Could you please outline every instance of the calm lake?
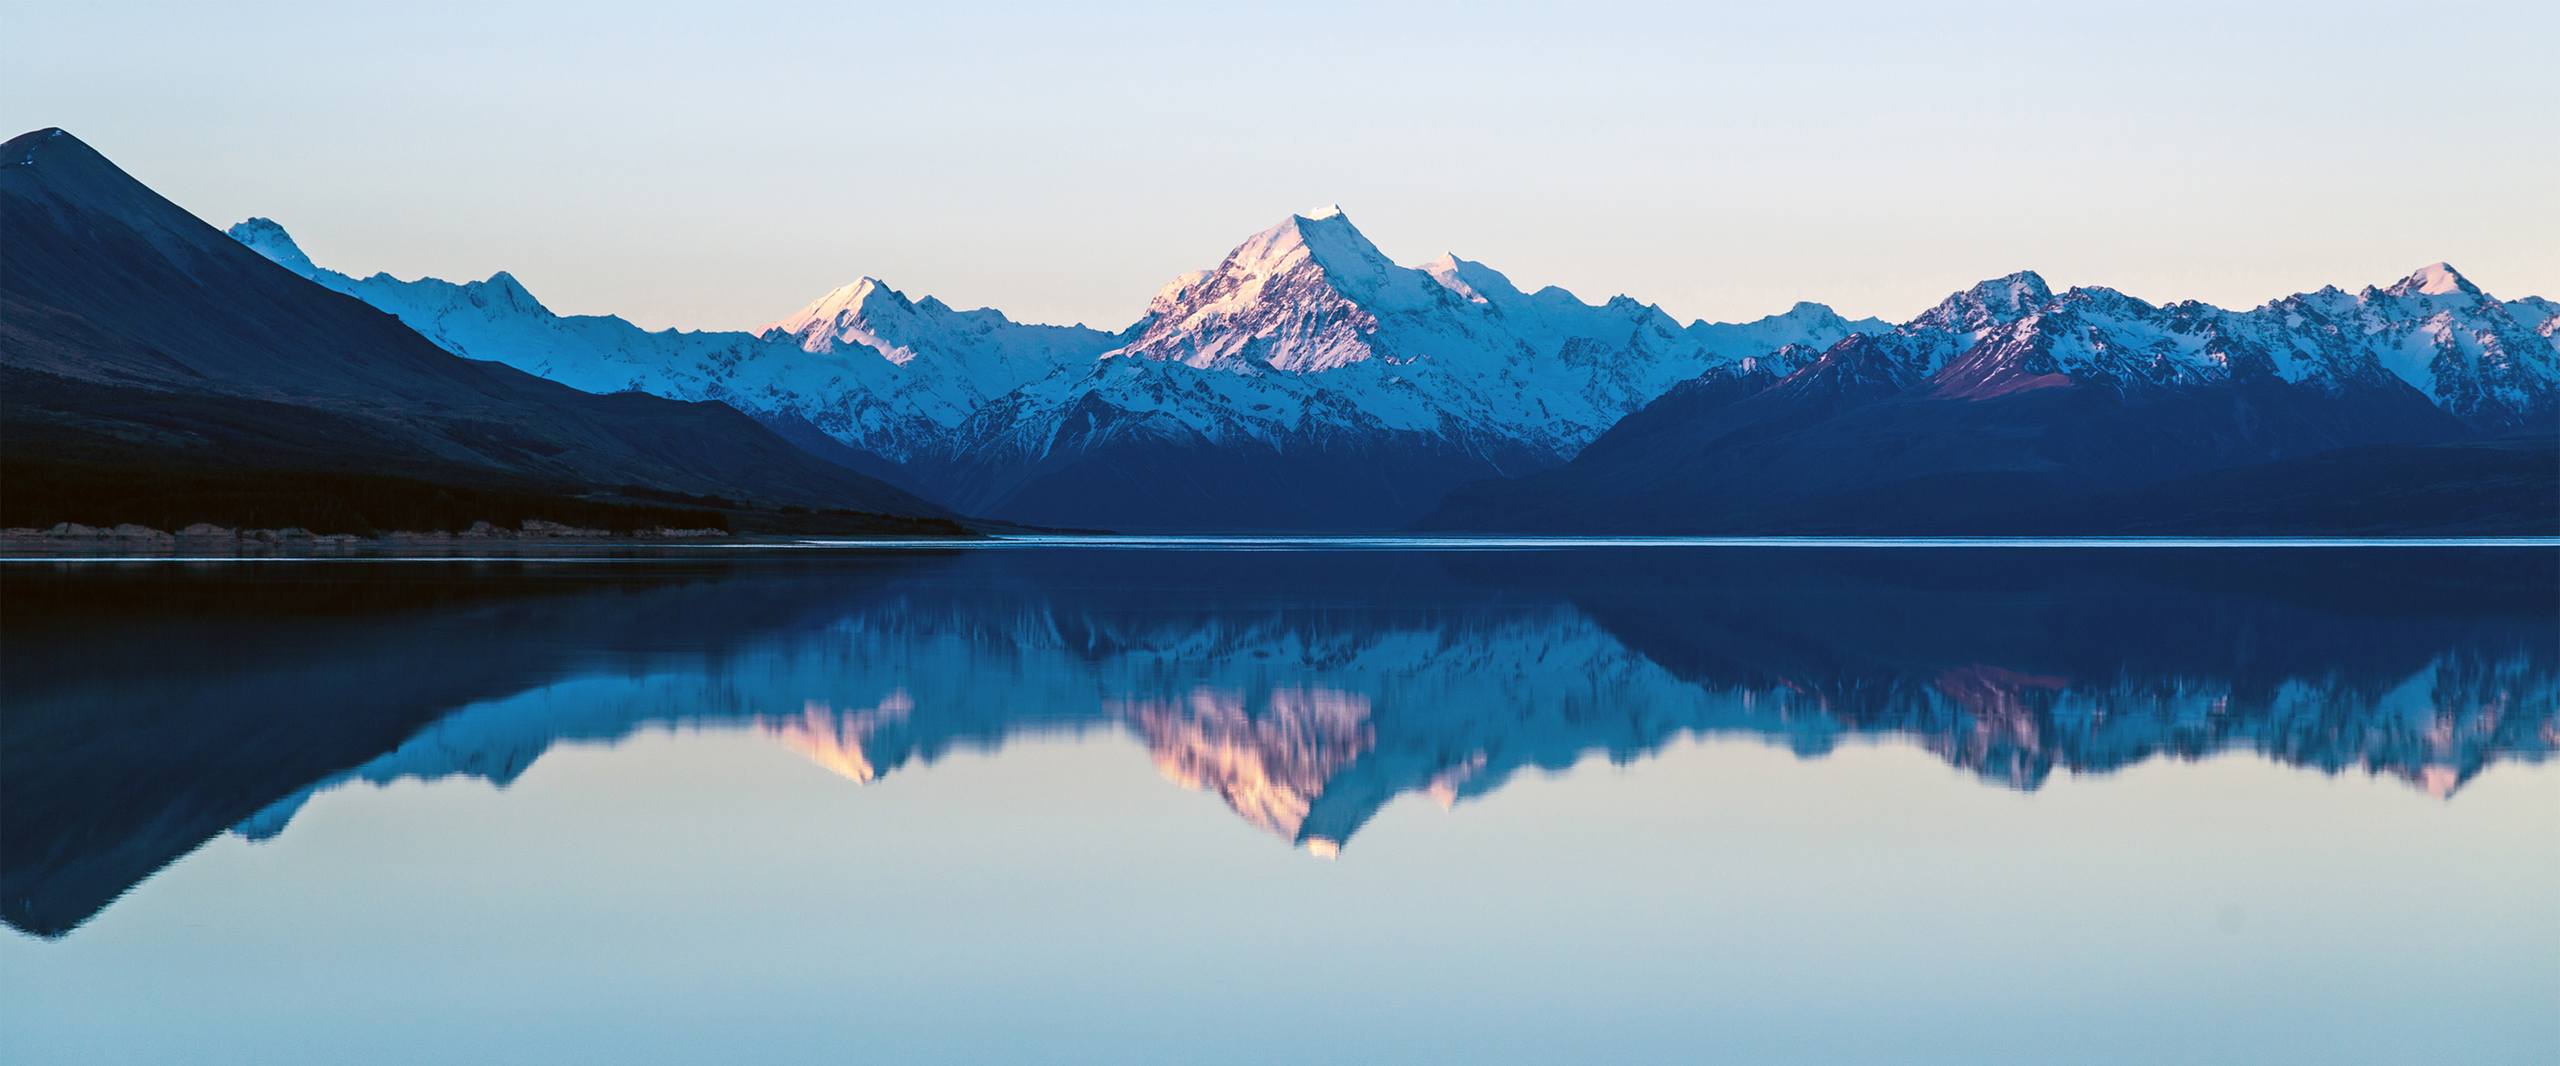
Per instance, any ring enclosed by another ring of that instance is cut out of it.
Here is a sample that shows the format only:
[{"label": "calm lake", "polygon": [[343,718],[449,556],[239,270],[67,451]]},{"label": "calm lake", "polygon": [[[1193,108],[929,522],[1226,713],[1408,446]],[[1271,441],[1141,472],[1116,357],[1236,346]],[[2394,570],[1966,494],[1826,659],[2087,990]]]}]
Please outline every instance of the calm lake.
[{"label": "calm lake", "polygon": [[6,563],[0,586],[0,1058],[13,1063],[1338,1062],[2554,1062],[2560,1046],[2560,548],[2243,548],[1330,545],[1235,543],[943,550],[693,550],[621,559]]}]

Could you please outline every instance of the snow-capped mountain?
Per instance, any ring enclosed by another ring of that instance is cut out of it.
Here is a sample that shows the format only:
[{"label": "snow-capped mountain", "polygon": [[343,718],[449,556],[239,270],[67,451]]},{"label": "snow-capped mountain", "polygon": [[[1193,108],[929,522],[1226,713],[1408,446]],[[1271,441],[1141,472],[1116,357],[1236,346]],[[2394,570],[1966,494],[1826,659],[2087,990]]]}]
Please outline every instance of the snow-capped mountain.
[{"label": "snow-capped mountain", "polygon": [[[913,299],[867,276],[753,332],[644,331],[617,317],[556,316],[504,272],[474,283],[349,276],[317,266],[272,221],[248,219],[232,235],[292,271],[381,307],[455,353],[508,363],[589,391],[631,390],[729,403],[814,446],[824,437],[853,450],[837,456],[963,512],[1038,524],[1117,529],[1382,529],[1417,520],[1459,484],[1534,475],[1579,457],[1622,424],[1672,426],[1699,404],[1751,422],[1798,422],[1887,399],[1977,402],[2089,389],[2135,405],[2188,399],[2180,414],[2075,421],[2058,434],[2103,457],[2118,483],[2362,444],[2537,430],[2560,420],[2560,305],[2533,297],[2501,303],[2441,263],[2388,286],[2298,294],[2241,312],[2190,301],[2158,305],[2100,286],[2055,291],[2031,271],[1985,280],[1899,325],[1846,319],[1815,303],[1749,323],[1683,323],[1625,295],[1595,305],[1554,286],[1526,292],[1490,266],[1447,254],[1415,268],[1395,264],[1334,207],[1288,218],[1159,291],[1136,322],[1120,332],[1016,323],[994,310],[959,311],[932,297]],[[1907,472],[2060,467],[2033,415],[2004,431],[2031,442],[2025,451],[1928,429],[1925,449],[1892,444],[1919,424],[1799,442],[1775,465],[1702,451],[1699,460],[1785,478],[1787,491],[1842,491]],[[1646,469],[1638,481],[1688,475],[1638,446],[1601,446]],[[2171,444],[2102,439],[2105,430],[2147,427]],[[2237,388],[2252,413],[2195,411]],[[1962,424],[1988,407],[1943,416]],[[2151,467],[2128,458],[2162,451]]]},{"label": "snow-capped mountain", "polygon": [[2446,265],[2438,262],[2390,286],[2350,295],[2333,288],[2284,298],[2243,313],[2190,301],[2157,306],[2105,288],[2079,288],[2038,301],[2032,312],[1972,337],[1959,365],[1932,369],[1940,392],[1976,395],[2047,385],[2101,385],[2121,389],[2167,388],[2253,380],[2306,384],[2329,393],[2405,384],[2448,413],[2484,429],[2512,429],[2549,419],[2560,406],[2560,363],[2549,337],[2535,333],[2536,300],[2521,319]]},{"label": "snow-capped mountain", "polygon": [[1124,332],[1014,323],[995,310],[957,311],[931,296],[915,301],[868,276],[754,332],[648,332],[612,316],[556,316],[503,272],[479,283],[350,276],[315,265],[275,222],[253,218],[232,228],[234,237],[296,273],[380,307],[457,354],[502,361],[589,391],[634,390],[728,403],[775,424],[805,424],[854,449],[897,465],[873,470],[970,513],[1042,523],[1123,528],[1385,528],[1413,518],[1455,483],[1551,467],[1676,381],[1789,344],[1823,346],[1882,323],[1850,321],[1815,303],[1750,323],[1677,323],[1658,308],[1621,296],[1595,306],[1553,286],[1528,294],[1487,266],[1447,255],[1417,270],[1392,263],[1335,208],[1290,218],[1236,246],[1216,268],[1179,278]]},{"label": "snow-capped mountain", "polygon": [[[947,431],[958,426],[980,407],[1066,367],[1084,365],[1119,341],[1117,336],[1081,326],[1018,324],[992,308],[958,312],[932,295],[916,301],[867,275],[758,330],[763,340],[788,339],[805,352],[822,355],[871,353],[903,370],[895,396],[907,407]],[[859,438],[845,443],[861,447]]]},{"label": "snow-capped mountain", "polygon": [[[1213,433],[1225,428],[1272,440],[1287,435],[1289,415],[1324,420],[1352,410],[1377,427],[1459,440],[1480,436],[1560,462],[1629,411],[1707,368],[1794,342],[1825,346],[1874,323],[1852,323],[1813,303],[1753,323],[1680,325],[1659,308],[1621,295],[1595,306],[1558,287],[1525,294],[1494,269],[1447,254],[1417,269],[1398,266],[1366,239],[1337,207],[1289,218],[1239,245],[1214,269],[1178,279],[1158,294],[1126,343],[1104,357],[1155,360],[1255,377],[1282,374],[1311,378],[1334,404],[1276,405],[1270,418],[1216,418],[1199,411],[1192,425]],[[1368,372],[1329,377],[1359,366]]]},{"label": "snow-capped mountain", "polygon": [[383,272],[359,278],[315,265],[278,223],[254,217],[230,228],[235,239],[306,278],[381,308],[447,350],[466,357],[499,361],[589,392],[639,391],[682,399],[723,401],[769,422],[805,423],[859,451],[897,464],[949,448],[951,435],[979,406],[1062,363],[1088,359],[1114,343],[1110,335],[1078,327],[1022,326],[991,310],[955,311],[935,298],[915,302],[870,277],[840,288],[758,332],[645,330],[617,316],[561,316],[547,309],[508,273],[458,284],[431,277],[405,281]]},{"label": "snow-capped mountain", "polygon": [[[787,508],[871,511],[884,529],[946,528],[937,506],[822,460],[723,406],[583,394],[504,366],[459,359],[375,310],[302,280],[168,200],[67,131],[47,128],[9,139],[0,151],[0,233],[8,248],[0,263],[0,418],[8,427],[10,525],[138,523],[174,530],[199,522],[352,530],[465,528],[474,520],[567,519],[619,528],[706,524],[713,516],[629,505],[634,487],[656,499],[717,494],[746,510]],[[317,469],[401,480],[385,497],[313,482]],[[503,276],[456,298],[537,307]],[[250,233],[275,253],[297,258],[265,233]],[[492,504],[493,489],[517,502]]]},{"label": "snow-capped mountain", "polygon": [[1922,388],[1950,396],[1988,397],[2024,389],[2078,384],[2139,391],[2260,379],[2312,385],[2327,392],[2404,383],[2445,411],[2485,429],[2511,428],[2550,418],[2560,407],[2560,362],[2549,327],[2560,305],[2530,297],[2506,304],[2489,297],[2447,265],[2439,262],[2387,287],[2349,294],[2333,288],[2283,298],[2240,313],[2189,300],[2159,306],[2105,287],[2080,287],[2056,294],[2032,271],[1984,281],[1895,328],[1873,331],[1824,353],[1811,377],[1846,375],[1892,390]]},{"label": "snow-capped mountain", "polygon": [[[2374,446],[2434,446],[2519,433],[2545,450],[2560,419],[2560,360],[2546,300],[2497,301],[2442,263],[2353,295],[2331,288],[2236,312],[2193,301],[2156,305],[2108,288],[2083,287],[2056,293],[2032,272],[1982,282],[1892,330],[1854,335],[1815,355],[1794,348],[1715,367],[1620,422],[1564,467],[1510,484],[1470,489],[1427,521],[1438,527],[1757,532],[2120,532],[2119,519],[2231,532],[2376,530],[2522,528],[2549,518],[2530,476],[2497,454],[2401,453],[2389,463],[2231,475],[2138,499],[2100,500],[2102,494]],[[2341,487],[2268,510],[2266,489],[2297,494],[2313,472]]]},{"label": "snow-capped mountain", "polygon": [[1552,467],[1674,382],[1780,343],[1827,343],[1874,324],[1850,322],[1815,304],[1753,323],[1680,325],[1659,309],[1622,296],[1594,306],[1557,287],[1527,294],[1485,265],[1446,255],[1418,269],[1396,265],[1335,208],[1293,216],[1239,244],[1213,269],[1182,276],[1157,294],[1126,340],[1088,368],[1058,375],[983,413],[969,434],[968,471],[948,480],[979,488],[956,505],[1033,522],[1144,528],[1382,528],[1408,522],[1454,484]]}]

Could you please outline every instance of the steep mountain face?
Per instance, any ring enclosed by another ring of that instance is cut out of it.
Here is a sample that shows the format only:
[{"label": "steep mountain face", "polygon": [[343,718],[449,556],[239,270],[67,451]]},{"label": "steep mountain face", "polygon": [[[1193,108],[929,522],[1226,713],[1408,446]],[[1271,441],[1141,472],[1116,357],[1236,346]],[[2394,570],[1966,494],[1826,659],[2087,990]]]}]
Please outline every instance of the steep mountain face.
[{"label": "steep mountain face", "polygon": [[[2303,499],[2298,526],[2230,494],[2269,489],[2268,479],[2237,476],[2173,483],[2246,468],[2310,470],[2284,464],[2359,446],[2445,446],[2486,436],[2521,435],[2533,450],[2560,454],[2560,351],[2539,329],[2542,301],[2523,301],[2521,318],[2440,263],[2391,286],[2349,295],[2330,288],[2237,313],[2194,302],[2157,306],[2106,288],[2076,288],[2056,295],[2032,273],[1985,281],[1891,331],[1853,336],[1810,358],[1799,348],[1719,367],[1675,388],[1601,437],[1564,468],[1457,492],[1424,524],[1433,528],[1733,532],[2121,532],[2128,516],[2157,523],[2157,531],[2334,532],[2339,508]],[[2449,528],[2419,508],[2451,508],[2507,531],[2551,526],[2560,516],[2527,503],[2560,486],[2554,471],[2499,461],[2472,484],[2474,449],[2418,454],[2374,452],[2371,484],[2351,488],[2379,512],[2353,529]],[[2228,529],[2180,528],[2181,521],[2210,512],[2238,524]],[[2140,516],[2119,505],[2139,490],[2157,512]]]},{"label": "steep mountain face", "polygon": [[1491,268],[1448,255],[1416,269],[1393,264],[1335,208],[1290,218],[1240,244],[1212,269],[1182,277],[1160,292],[1122,345],[981,411],[945,482],[971,487],[962,504],[1020,520],[1061,525],[1151,529],[1357,529],[1390,527],[1422,514],[1453,484],[1553,466],[1669,385],[1776,340],[1831,342],[1862,326],[1812,304],[1753,324],[1680,326],[1658,308],[1621,297],[1595,307],[1555,287],[1527,294]]},{"label": "steep mountain face", "polygon": [[[43,477],[13,485],[12,514],[28,503],[25,486],[139,486],[172,470],[223,480],[228,492],[275,496],[283,473],[400,476],[435,486],[494,487],[583,498],[640,490],[895,515],[942,515],[941,508],[810,455],[726,407],[635,395],[595,396],[491,363],[460,359],[371,307],[308,284],[171,204],[62,130],[17,136],[0,149],[0,202],[9,248],[0,268],[0,366],[14,472]],[[456,293],[466,303],[538,306],[503,277]],[[239,482],[243,471],[263,471],[264,482]]]},{"label": "steep mountain face", "polygon": [[1126,344],[1104,358],[1146,359],[1254,377],[1293,375],[1306,379],[1333,404],[1391,430],[1435,435],[1462,443],[1475,436],[1560,462],[1637,406],[1710,367],[1788,343],[1829,344],[1859,327],[1814,304],[1752,324],[1681,326],[1658,308],[1621,296],[1595,307],[1556,287],[1524,294],[1499,272],[1449,255],[1417,269],[1393,264],[1336,209],[1290,218],[1238,246],[1216,269],[1180,279],[1158,295]]},{"label": "steep mountain face", "polygon": [[645,332],[619,319],[553,316],[504,274],[474,283],[351,277],[316,266],[272,221],[249,219],[233,235],[286,268],[381,307],[457,353],[497,360],[592,391],[629,389],[730,403],[786,431],[804,425],[881,462],[869,469],[966,512],[1052,525],[1126,529],[1347,529],[1392,527],[1422,514],[1453,484],[1554,465],[1668,386],[1713,366],[1788,344],[1826,345],[1879,323],[1849,321],[1813,303],[1753,323],[1680,325],[1656,308],[1622,297],[1594,307],[1555,287],[1524,294],[1493,269],[1450,256],[1416,270],[1391,263],[1336,210],[1293,217],[1237,246],[1216,268],[1183,277],[1159,293],[1140,322],[1120,333],[1014,323],[992,310],[958,312],[932,297],[914,301],[870,277],[837,290],[754,333]]},{"label": "steep mountain face", "polygon": [[864,277],[759,330],[768,341],[780,333],[808,353],[851,357],[869,352],[906,371],[892,394],[938,427],[955,428],[979,407],[1051,374],[1060,367],[1083,364],[1119,341],[1118,336],[1084,327],[1015,323],[993,308],[958,312],[931,295],[914,301],[874,278]]}]

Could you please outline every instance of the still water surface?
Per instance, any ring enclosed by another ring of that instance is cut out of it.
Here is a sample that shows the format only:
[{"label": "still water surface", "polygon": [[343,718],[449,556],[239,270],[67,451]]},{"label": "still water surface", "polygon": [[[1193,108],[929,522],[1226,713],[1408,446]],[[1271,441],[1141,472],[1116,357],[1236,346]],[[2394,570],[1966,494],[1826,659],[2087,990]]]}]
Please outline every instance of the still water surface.
[{"label": "still water surface", "polygon": [[1248,551],[1156,545],[948,552],[705,552],[607,562],[15,565],[1,572],[0,1057],[12,1062],[1395,1061],[2550,1062],[2560,1040],[2560,553],[2547,548],[2124,551],[1690,548]]}]

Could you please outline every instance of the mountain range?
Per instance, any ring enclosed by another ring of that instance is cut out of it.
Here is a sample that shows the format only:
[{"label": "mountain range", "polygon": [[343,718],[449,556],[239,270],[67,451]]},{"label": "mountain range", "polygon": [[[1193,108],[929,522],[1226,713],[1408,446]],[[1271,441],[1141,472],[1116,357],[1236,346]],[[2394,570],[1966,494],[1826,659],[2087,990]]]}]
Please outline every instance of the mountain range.
[{"label": "mountain range", "polygon": [[1813,303],[1749,324],[1682,323],[1624,296],[1593,306],[1556,287],[1525,294],[1493,269],[1449,255],[1417,269],[1393,264],[1335,208],[1292,217],[1236,246],[1215,268],[1177,278],[1123,331],[1017,324],[996,310],[957,311],[930,296],[917,301],[870,277],[836,290],[755,332],[645,331],[618,318],[553,315],[504,272],[474,283],[351,276],[315,265],[276,222],[256,217],[231,228],[234,238],[321,285],[372,302],[457,354],[497,360],[589,390],[635,389],[680,398],[721,400],[768,421],[809,425],[881,461],[867,469],[964,512],[1035,524],[1133,529],[1385,529],[1419,518],[1452,485],[1555,466],[1635,408],[1682,380],[1782,344],[1826,344],[1883,324],[1849,321]]},{"label": "mountain range", "polygon": [[2560,303],[2494,299],[2444,263],[2357,293],[2325,288],[2236,312],[2189,300],[2159,306],[2105,287],[2055,291],[2031,271],[1978,283],[1902,324],[1846,319],[1817,303],[1749,323],[1686,323],[1624,295],[1593,305],[1553,286],[1526,293],[1494,268],[1448,254],[1414,268],[1393,263],[1335,207],[1290,217],[1239,244],[1212,268],[1174,279],[1121,331],[1020,324],[991,309],[964,311],[863,278],[753,332],[647,332],[619,319],[552,315],[504,273],[476,283],[351,276],[316,266],[274,221],[249,219],[232,235],[295,272],[384,308],[454,352],[506,362],[580,387],[725,401],[776,425],[807,425],[876,461],[862,468],[958,511],[1033,524],[1142,530],[1386,530],[1733,532],[2337,532],[2549,530],[2560,520],[2548,503],[2560,477]]},{"label": "mountain range", "polygon": [[865,276],[750,331],[644,330],[619,317],[556,315],[507,272],[468,282],[348,274],[316,264],[275,221],[241,221],[226,239],[57,129],[8,141],[0,188],[12,240],[1,278],[11,525],[138,520],[165,526],[311,512],[349,529],[459,524],[470,511],[629,525],[743,522],[757,527],[958,528],[959,516],[1032,526],[1140,531],[1373,531],[1749,533],[2550,533],[2560,522],[2560,303],[2496,299],[2442,263],[2385,286],[2296,294],[2244,311],[2049,284],[2025,271],[1969,287],[1904,323],[1848,319],[1815,303],[1747,323],[1685,322],[1626,295],[1593,304],[1554,286],[1527,292],[1492,267],[1448,254],[1412,268],[1390,260],[1335,207],[1291,216],[1164,287],[1124,329],[1039,325],[906,294]]},{"label": "mountain range", "polygon": [[2032,272],[1984,282],[1894,329],[1856,335],[1822,350],[1796,348],[1717,369],[1678,386],[1613,427],[1565,466],[1513,481],[1465,487],[1423,523],[1429,527],[1717,532],[2029,532],[2389,533],[2551,529],[2560,517],[2560,370],[2550,301],[2499,302],[2441,263],[2386,287],[2301,294],[2238,313],[2191,301],[2158,306],[2103,287],[2054,292]]},{"label": "mountain range", "polygon": [[620,529],[726,527],[736,515],[809,522],[828,514],[835,529],[958,532],[947,510],[798,446],[726,405],[576,389],[499,363],[456,357],[375,308],[308,283],[167,201],[71,135],[55,128],[22,135],[0,145],[0,224],[7,234],[0,279],[0,418],[6,429],[6,526],[132,522],[174,530],[195,522],[359,532],[537,520]]}]

